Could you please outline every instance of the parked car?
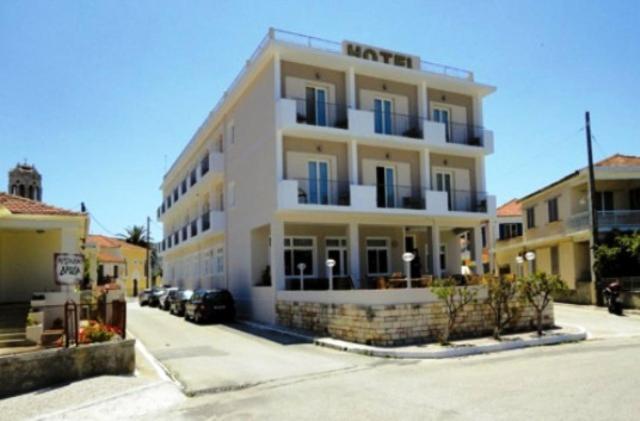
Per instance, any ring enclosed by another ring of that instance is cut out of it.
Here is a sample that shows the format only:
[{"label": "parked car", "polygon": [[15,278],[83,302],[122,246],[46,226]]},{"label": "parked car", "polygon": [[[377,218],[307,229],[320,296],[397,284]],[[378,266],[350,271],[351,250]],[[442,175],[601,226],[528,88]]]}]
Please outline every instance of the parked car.
[{"label": "parked car", "polygon": [[164,288],[162,287],[153,287],[150,294],[148,302],[149,307],[158,307],[159,305],[159,301],[160,295],[161,297],[164,292]]},{"label": "parked car", "polygon": [[138,296],[139,305],[142,306],[148,305],[152,291],[151,289],[143,289]]},{"label": "parked car", "polygon": [[174,294],[178,291],[178,287],[171,287],[164,289],[163,294],[159,296],[158,300],[159,302],[159,308],[165,311],[169,310],[169,303],[168,299],[170,295],[170,294]]},{"label": "parked car", "polygon": [[193,290],[178,290],[175,294],[169,295],[168,300],[170,304],[169,313],[180,316],[184,316],[185,312],[185,306],[187,301],[191,298],[193,294]]},{"label": "parked car", "polygon": [[234,300],[230,292],[226,290],[196,290],[185,306],[185,312],[184,316],[186,320],[192,320],[197,323],[216,321],[223,321],[227,322],[232,321],[235,317],[235,305]]}]

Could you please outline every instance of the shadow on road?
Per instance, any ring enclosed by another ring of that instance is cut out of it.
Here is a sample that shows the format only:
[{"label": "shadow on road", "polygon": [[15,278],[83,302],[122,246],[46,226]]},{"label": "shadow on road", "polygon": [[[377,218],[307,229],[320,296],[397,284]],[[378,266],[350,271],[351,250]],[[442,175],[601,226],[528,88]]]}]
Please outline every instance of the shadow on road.
[{"label": "shadow on road", "polygon": [[230,324],[218,325],[233,331],[235,331],[270,341],[282,345],[290,345],[309,344],[313,342],[303,338],[276,332],[266,329],[262,329],[244,324],[240,323],[232,323]]}]

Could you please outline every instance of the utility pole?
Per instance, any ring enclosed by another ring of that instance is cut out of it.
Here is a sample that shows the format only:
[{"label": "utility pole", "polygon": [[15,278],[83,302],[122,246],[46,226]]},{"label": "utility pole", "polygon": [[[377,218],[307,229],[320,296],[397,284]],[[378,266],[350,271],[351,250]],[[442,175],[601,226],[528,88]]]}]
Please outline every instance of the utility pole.
[{"label": "utility pole", "polygon": [[146,235],[147,243],[146,257],[147,269],[147,275],[146,280],[147,280],[146,284],[147,288],[151,288],[151,276],[152,278],[151,266],[150,251],[151,247],[150,236],[150,217],[147,217]]},{"label": "utility pole", "polygon": [[590,256],[592,277],[595,282],[596,302],[598,305],[602,305],[602,285],[600,285],[599,275],[594,271],[593,267],[596,247],[599,243],[598,214],[597,216],[596,191],[595,178],[593,161],[592,146],[592,140],[590,122],[590,114],[588,110],[585,114],[586,136],[588,156],[589,179],[590,213],[589,211],[590,219],[591,233]]}]

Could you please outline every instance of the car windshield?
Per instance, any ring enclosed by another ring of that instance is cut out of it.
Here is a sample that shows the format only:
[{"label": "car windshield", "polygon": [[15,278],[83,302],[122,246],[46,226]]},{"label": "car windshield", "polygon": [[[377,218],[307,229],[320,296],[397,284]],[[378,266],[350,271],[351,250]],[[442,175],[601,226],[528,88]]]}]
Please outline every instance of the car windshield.
[{"label": "car windshield", "polygon": [[193,296],[194,292],[191,290],[181,291],[181,295],[183,299],[189,299]]}]

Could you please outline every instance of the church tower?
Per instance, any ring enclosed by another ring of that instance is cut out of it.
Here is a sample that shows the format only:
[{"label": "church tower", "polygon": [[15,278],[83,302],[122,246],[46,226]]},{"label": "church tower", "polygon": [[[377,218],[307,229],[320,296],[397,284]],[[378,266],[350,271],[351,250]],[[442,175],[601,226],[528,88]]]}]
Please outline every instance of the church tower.
[{"label": "church tower", "polygon": [[11,194],[38,201],[42,201],[42,178],[40,174],[36,169],[34,165],[25,164],[17,164],[15,168],[9,172],[9,177],[8,192]]}]

